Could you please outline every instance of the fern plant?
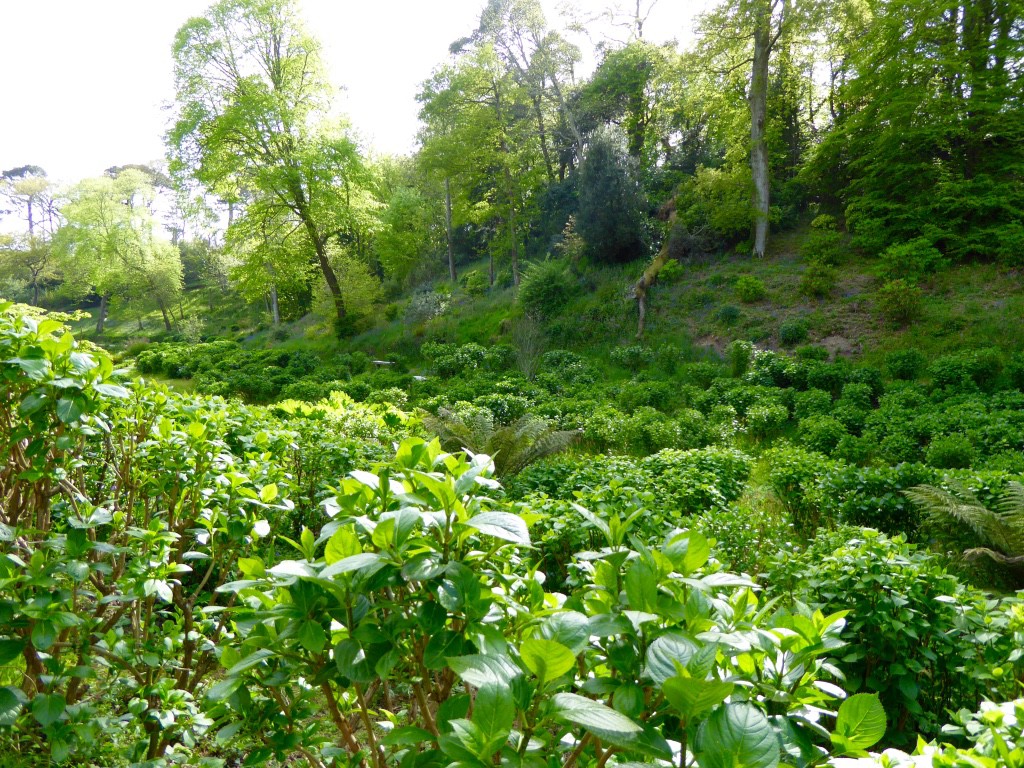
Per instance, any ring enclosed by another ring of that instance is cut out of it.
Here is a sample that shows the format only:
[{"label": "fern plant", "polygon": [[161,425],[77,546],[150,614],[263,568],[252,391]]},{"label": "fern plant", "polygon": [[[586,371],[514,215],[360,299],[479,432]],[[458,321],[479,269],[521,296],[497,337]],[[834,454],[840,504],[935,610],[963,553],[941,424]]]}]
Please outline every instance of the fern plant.
[{"label": "fern plant", "polygon": [[442,408],[436,416],[425,417],[424,424],[427,430],[437,435],[446,450],[454,451],[465,449],[473,453],[485,453],[494,460],[496,477],[506,477],[516,474],[530,464],[548,456],[565,451],[581,435],[579,430],[557,430],[548,420],[528,414],[506,425],[496,424],[493,415],[487,409],[475,409],[457,412]]},{"label": "fern plant", "polygon": [[1017,580],[1024,580],[1024,484],[1011,480],[993,510],[985,507],[974,493],[960,483],[950,482],[948,489],[927,485],[916,486],[904,492],[912,502],[936,522],[957,524],[969,528],[978,538],[982,545],[968,549],[963,554],[970,559],[984,556],[1012,569]]}]

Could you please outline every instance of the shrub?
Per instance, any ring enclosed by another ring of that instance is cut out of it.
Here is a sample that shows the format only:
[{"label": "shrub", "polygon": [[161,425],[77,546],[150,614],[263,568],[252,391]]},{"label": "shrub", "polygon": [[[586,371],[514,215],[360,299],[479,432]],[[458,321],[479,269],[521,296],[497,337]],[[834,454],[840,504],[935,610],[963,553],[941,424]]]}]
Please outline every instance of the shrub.
[{"label": "shrub", "polygon": [[920,464],[908,462],[886,467],[843,467],[822,478],[820,485],[830,516],[846,524],[871,527],[888,534],[902,534],[913,536],[920,526],[920,513],[902,492],[917,485],[931,483],[936,477],[936,470]]},{"label": "shrub", "polygon": [[623,347],[617,347],[611,350],[610,356],[611,360],[620,366],[629,370],[635,371],[646,367],[654,361],[654,353],[649,347],[638,344],[634,344]]},{"label": "shrub", "polygon": [[820,263],[812,263],[803,273],[799,287],[800,294],[817,298],[826,298],[832,295],[838,279],[838,273],[833,267]]},{"label": "shrub", "polygon": [[747,410],[746,419],[748,433],[755,438],[762,439],[775,435],[783,429],[788,419],[789,415],[785,406],[774,403],[768,403],[763,405],[756,405]]},{"label": "shrub", "polygon": [[810,344],[798,346],[794,351],[795,356],[800,360],[815,361],[826,361],[829,357],[829,352],[827,348],[821,346]]},{"label": "shrub", "polygon": [[527,314],[543,318],[551,318],[561,313],[567,303],[578,291],[578,283],[569,270],[567,263],[562,260],[548,260],[530,263],[522,273],[517,299]]},{"label": "shrub", "polygon": [[667,411],[673,397],[673,386],[667,382],[629,381],[619,387],[617,402],[624,410],[631,411],[640,407],[650,407],[663,411]]},{"label": "shrub", "polygon": [[843,235],[835,229],[835,221],[831,216],[832,221],[827,223],[816,226],[819,221],[825,219],[825,216],[820,216],[811,224],[811,229],[801,244],[800,255],[810,264],[825,266],[834,266],[841,262],[843,254]]},{"label": "shrub", "polygon": [[840,666],[851,689],[879,694],[889,721],[888,743],[913,743],[918,733],[935,737],[950,710],[973,709],[988,696],[1006,697],[1015,685],[1014,674],[993,676],[992,669],[1012,656],[1015,637],[1007,628],[1016,599],[1001,604],[964,585],[943,569],[935,557],[908,544],[902,537],[889,538],[875,531],[846,529],[821,535],[800,553],[784,552],[766,574],[764,582],[770,594],[807,602],[826,613],[846,607],[851,610],[842,637],[846,642]]},{"label": "shrub", "polygon": [[806,340],[808,335],[808,328],[806,322],[801,319],[792,319],[784,322],[780,325],[779,332],[779,340],[781,345],[790,347],[800,343]]},{"label": "shrub", "polygon": [[478,297],[485,295],[489,288],[489,277],[479,270],[469,270],[462,275],[460,281],[466,293],[471,296]]},{"label": "shrub", "polygon": [[876,292],[876,305],[883,318],[894,325],[906,325],[920,317],[923,303],[923,291],[918,287],[903,279],[895,279],[887,282]]},{"label": "shrub", "polygon": [[657,278],[659,282],[663,282],[667,284],[673,284],[679,282],[685,274],[685,270],[679,261],[675,259],[670,259],[664,263],[658,274]]},{"label": "shrub", "polygon": [[961,351],[940,357],[929,366],[927,371],[931,378],[935,387],[959,392],[972,391],[975,387],[984,391],[990,391],[995,388],[1003,368],[1001,354],[995,349],[985,349]]},{"label": "shrub", "polygon": [[826,415],[830,413],[833,407],[833,399],[829,393],[819,389],[813,388],[802,392],[797,392],[794,396],[794,415],[799,419],[803,419],[813,415]]},{"label": "shrub", "polygon": [[735,340],[730,343],[726,349],[726,357],[729,367],[730,375],[735,378],[740,377],[747,373],[754,356],[754,349],[753,344],[747,341],[739,340]]},{"label": "shrub", "polygon": [[884,250],[879,257],[879,262],[876,270],[879,277],[888,280],[900,278],[912,282],[917,282],[924,277],[945,268],[949,263],[938,249],[934,247],[930,241],[922,236],[906,242],[893,245]]},{"label": "shrub", "polygon": [[737,298],[744,303],[755,303],[764,299],[767,295],[767,290],[763,282],[759,279],[751,275],[742,275],[737,280],[734,287]]},{"label": "shrub", "polygon": [[977,459],[977,453],[973,444],[967,436],[960,434],[954,434],[937,438],[930,443],[925,452],[926,461],[930,466],[941,469],[962,469],[971,467]]},{"label": "shrub", "polygon": [[737,306],[727,304],[718,309],[715,316],[719,322],[725,325],[731,325],[738,321],[742,314],[741,310]]},{"label": "shrub", "polygon": [[812,450],[825,454],[830,454],[836,447],[841,439],[848,434],[848,430],[842,422],[832,416],[826,415],[813,415],[799,421],[799,433],[802,443]]},{"label": "shrub", "polygon": [[797,531],[803,535],[811,535],[817,527],[825,522],[822,517],[823,503],[819,484],[822,477],[835,470],[838,464],[820,453],[793,446],[784,445],[766,452],[763,457],[769,469],[768,484],[784,508]]},{"label": "shrub", "polygon": [[920,351],[914,348],[890,352],[885,359],[886,370],[891,378],[899,380],[914,380],[920,375],[926,365],[926,358]]}]

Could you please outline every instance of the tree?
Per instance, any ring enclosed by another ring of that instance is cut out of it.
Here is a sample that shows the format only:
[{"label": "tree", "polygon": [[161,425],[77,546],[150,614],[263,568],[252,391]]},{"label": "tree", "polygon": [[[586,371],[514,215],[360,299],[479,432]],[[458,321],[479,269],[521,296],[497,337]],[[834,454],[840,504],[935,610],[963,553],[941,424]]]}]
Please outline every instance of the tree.
[{"label": "tree", "polygon": [[222,0],[209,9],[206,16],[191,19],[178,31],[173,49],[178,117],[168,136],[172,173],[195,180],[211,193],[235,200],[239,191],[257,203],[244,208],[242,216],[262,216],[294,225],[284,237],[293,238],[301,234],[308,260],[316,264],[329,289],[339,330],[346,325],[346,309],[340,282],[329,257],[330,242],[355,235],[361,197],[356,191],[365,174],[359,151],[343,125],[329,119],[329,88],[322,70],[319,43],[304,30],[295,0]]},{"label": "tree", "polygon": [[805,55],[817,50],[822,28],[828,26],[824,20],[839,13],[842,6],[859,0],[743,0],[722,5],[701,18],[701,42],[694,63],[708,74],[703,87],[713,105],[711,110],[728,131],[727,158],[734,163],[741,147],[749,163],[751,178],[751,199],[753,211],[752,254],[762,257],[767,246],[772,210],[773,171],[785,168],[791,176],[803,153],[804,143],[801,132],[805,125],[813,125],[817,113],[812,84],[817,67],[812,56],[808,61]]},{"label": "tree", "polygon": [[647,237],[644,211],[646,206],[636,173],[636,164],[627,153],[623,134],[611,128],[601,128],[592,136],[579,175],[579,213],[575,223],[591,257],[601,262],[620,262],[633,260],[645,256],[647,251]]},{"label": "tree", "polygon": [[1024,6],[1016,0],[981,0],[959,3],[936,0],[890,0],[876,4],[876,12],[842,67],[836,107],[836,126],[816,153],[814,175],[823,191],[837,195],[846,208],[848,226],[863,249],[876,254],[896,242],[922,237],[956,258],[997,257],[1018,263],[1024,243],[1024,197],[1020,182],[1024,167],[1024,80],[1021,75],[1024,58]]},{"label": "tree", "polygon": [[145,174],[135,169],[122,172],[116,178],[104,177],[84,180],[70,191],[60,211],[66,223],[55,233],[54,244],[67,287],[81,294],[94,292],[101,297],[96,329],[102,334],[112,297],[129,303],[145,304],[152,301],[161,310],[166,330],[172,330],[170,310],[181,289],[182,269],[178,248],[157,235],[158,227],[150,207],[154,192]]}]

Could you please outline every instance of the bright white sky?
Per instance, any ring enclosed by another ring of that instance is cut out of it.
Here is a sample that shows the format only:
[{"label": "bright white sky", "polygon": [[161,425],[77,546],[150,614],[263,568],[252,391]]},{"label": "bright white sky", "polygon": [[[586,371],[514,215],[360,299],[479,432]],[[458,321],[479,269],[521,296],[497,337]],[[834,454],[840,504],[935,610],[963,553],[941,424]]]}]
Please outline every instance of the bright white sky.
[{"label": "bright white sky", "polygon": [[[0,0],[0,171],[27,164],[42,166],[52,179],[68,182],[99,175],[109,166],[157,161],[163,156],[162,137],[168,114],[162,108],[173,96],[170,48],[176,31],[188,18],[202,14],[212,0]],[[339,104],[370,148],[379,153],[404,153],[413,150],[417,125],[415,96],[420,83],[447,57],[449,44],[474,30],[485,0],[300,0],[308,26],[323,44],[332,83],[341,89]],[[691,39],[694,16],[708,4],[708,0],[659,0],[645,26],[645,38],[654,41]],[[596,14],[616,0],[575,0],[582,13]],[[557,0],[543,0],[550,27],[560,27]],[[579,40],[585,56],[590,56],[591,43]]]}]

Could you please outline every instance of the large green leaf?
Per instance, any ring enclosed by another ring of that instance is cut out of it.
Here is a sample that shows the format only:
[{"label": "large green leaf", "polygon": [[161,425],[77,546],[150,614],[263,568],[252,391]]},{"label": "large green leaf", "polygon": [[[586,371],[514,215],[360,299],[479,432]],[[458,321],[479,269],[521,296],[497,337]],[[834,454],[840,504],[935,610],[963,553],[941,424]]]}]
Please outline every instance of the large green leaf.
[{"label": "large green leaf", "polygon": [[558,678],[570,671],[576,665],[576,657],[570,649],[561,643],[553,640],[534,638],[522,642],[520,649],[520,654],[528,669],[536,675],[542,681],[548,681]]},{"label": "large green leaf", "polygon": [[66,709],[66,701],[63,695],[57,694],[39,694],[33,699],[31,708],[33,716],[41,725],[45,727],[54,723],[59,719]]},{"label": "large green leaf", "polygon": [[885,734],[887,722],[885,712],[877,694],[860,693],[850,697],[841,704],[838,711],[836,727],[833,737],[834,744],[845,753],[863,751],[877,743]]},{"label": "large green leaf", "polygon": [[552,714],[562,719],[581,726],[592,731],[603,739],[619,745],[628,745],[643,729],[628,717],[601,703],[576,694],[568,693],[558,693],[552,699]]},{"label": "large green leaf", "polygon": [[19,691],[12,687],[9,686],[5,687],[0,687],[0,727],[9,726],[14,724],[23,706]]},{"label": "large green leaf", "polygon": [[684,575],[689,575],[707,563],[710,558],[710,546],[706,538],[696,531],[686,531],[672,537],[663,549],[663,553],[670,559],[674,567]]},{"label": "large green leaf", "polygon": [[528,529],[523,519],[517,515],[505,512],[483,512],[466,521],[467,525],[476,529],[481,533],[517,544],[526,545],[530,544]]},{"label": "large green leaf", "polygon": [[365,575],[369,575],[383,567],[385,563],[382,556],[378,553],[366,552],[346,557],[327,566],[319,573],[320,578],[329,579],[344,573],[359,571]]},{"label": "large green leaf", "polygon": [[780,762],[779,746],[767,717],[757,708],[746,702],[726,705],[714,711],[699,731],[697,755],[701,768],[776,768]]},{"label": "large green leaf", "polygon": [[488,684],[478,690],[474,701],[472,721],[488,741],[496,740],[503,741],[507,738],[511,730],[515,717],[516,711],[511,692],[507,686],[496,684]]},{"label": "large green leaf", "polygon": [[668,679],[678,674],[677,664],[684,669],[698,648],[697,642],[680,633],[670,633],[657,638],[649,647],[646,655],[647,667],[647,673],[655,683],[662,685]]},{"label": "large green leaf", "polygon": [[512,679],[522,673],[517,664],[508,657],[491,655],[475,654],[448,658],[448,664],[465,682],[478,688],[493,684],[507,686]]},{"label": "large green leaf", "polygon": [[20,656],[23,650],[25,644],[23,640],[19,639],[0,639],[0,665],[5,665],[9,663]]},{"label": "large green leaf", "polygon": [[703,714],[723,702],[733,692],[734,684],[718,681],[678,676],[666,680],[661,687],[669,702],[681,715],[684,721]]}]

